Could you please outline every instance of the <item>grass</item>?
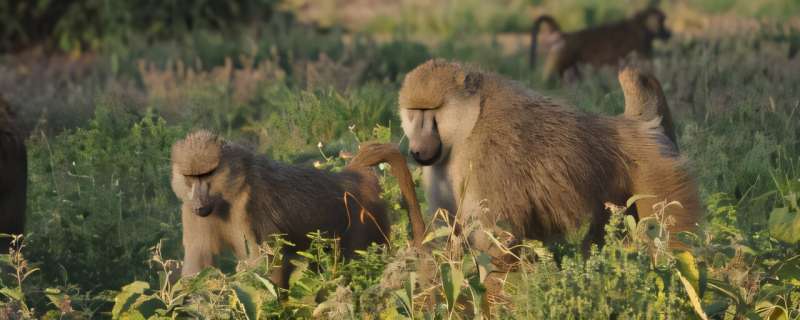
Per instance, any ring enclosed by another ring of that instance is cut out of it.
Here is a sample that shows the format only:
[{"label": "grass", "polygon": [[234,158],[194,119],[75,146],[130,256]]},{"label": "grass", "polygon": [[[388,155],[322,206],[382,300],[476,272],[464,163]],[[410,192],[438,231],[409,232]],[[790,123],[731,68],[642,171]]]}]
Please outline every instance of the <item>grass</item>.
[{"label": "grass", "polygon": [[[28,228],[22,251],[0,258],[0,318],[167,318],[193,316],[208,318],[334,318],[339,319],[470,318],[487,309],[482,303],[491,266],[484,253],[472,251],[441,216],[428,215],[430,253],[408,249],[407,229],[397,184],[384,169],[378,171],[393,220],[392,245],[361,252],[361,258],[346,262],[329,253],[337,244],[312,233],[314,244],[299,262],[288,291],[283,292],[265,279],[280,256],[245,268],[228,259],[221,267],[172,285],[166,280],[175,260],[181,259],[179,204],[169,186],[169,147],[193,128],[208,128],[281,161],[339,169],[346,163],[336,156],[340,150],[354,151],[359,142],[369,140],[403,142],[396,109],[396,94],[404,73],[431,56],[471,62],[520,81],[537,90],[588,111],[612,115],[623,111],[622,95],[613,71],[584,72],[583,80],[549,88],[527,66],[525,50],[508,50],[498,41],[475,36],[488,31],[525,30],[527,3],[510,0],[505,7],[469,0],[458,10],[435,6],[418,18],[402,12],[398,20],[343,39],[341,30],[321,32],[276,18],[257,32],[245,31],[234,35],[210,31],[187,31],[168,41],[135,41],[70,60],[47,57],[26,60],[8,56],[0,60],[0,89],[14,85],[7,98],[20,109],[21,121],[28,135],[29,169]],[[661,247],[663,224],[658,221],[632,221],[616,213],[607,227],[606,245],[583,257],[575,240],[549,247],[533,241],[522,244],[520,269],[509,275],[494,314],[504,318],[690,318],[705,314],[714,319],[800,319],[800,230],[800,120],[800,61],[789,54],[798,34],[765,22],[756,33],[732,36],[678,37],[657,47],[652,67],[662,83],[678,125],[679,144],[699,182],[706,215],[697,233],[681,235],[691,246],[687,253],[673,253]],[[624,15],[629,10],[618,5],[570,1],[542,4],[534,10],[551,10],[571,28]],[[769,1],[761,5],[703,0],[700,12],[731,12],[741,15],[785,19],[765,8],[792,12],[794,4]],[[469,227],[482,228],[502,240],[503,232],[476,224]],[[284,244],[277,238],[262,249],[271,251]],[[419,40],[413,33],[428,35],[434,42]],[[393,32],[388,40],[371,33]]]}]

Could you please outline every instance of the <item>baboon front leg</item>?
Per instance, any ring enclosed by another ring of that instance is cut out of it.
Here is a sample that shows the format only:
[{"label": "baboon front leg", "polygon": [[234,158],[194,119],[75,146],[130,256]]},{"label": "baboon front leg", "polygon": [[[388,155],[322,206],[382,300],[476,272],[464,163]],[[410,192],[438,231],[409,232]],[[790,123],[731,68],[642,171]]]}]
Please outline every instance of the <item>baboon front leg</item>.
[{"label": "baboon front leg", "polygon": [[[690,174],[677,159],[663,157],[652,163],[643,163],[634,170],[633,181],[633,194],[652,195],[656,197],[641,199],[636,202],[636,211],[641,219],[652,216],[662,210],[666,221],[669,232],[673,235],[679,232],[694,230],[699,219],[702,214],[702,206],[699,199],[697,187]],[[669,245],[674,248],[680,248],[684,245],[673,236],[670,236]],[[668,204],[675,201],[681,204],[671,204],[665,207],[657,204],[664,203]]]},{"label": "baboon front leg", "polygon": [[197,274],[205,268],[211,266],[213,262],[213,254],[209,248],[201,245],[196,245],[190,247],[186,246],[183,267],[180,275],[185,276]]},{"label": "baboon front leg", "polygon": [[586,258],[589,254],[590,250],[592,244],[596,244],[600,247],[604,246],[605,238],[605,227],[611,216],[604,209],[600,208],[594,212],[588,231],[583,240],[582,245],[582,253]]},{"label": "baboon front leg", "polygon": [[281,263],[281,266],[273,268],[270,272],[270,280],[275,284],[284,289],[289,289],[289,280],[292,272],[295,266],[290,261],[297,256],[294,253],[284,252]]}]

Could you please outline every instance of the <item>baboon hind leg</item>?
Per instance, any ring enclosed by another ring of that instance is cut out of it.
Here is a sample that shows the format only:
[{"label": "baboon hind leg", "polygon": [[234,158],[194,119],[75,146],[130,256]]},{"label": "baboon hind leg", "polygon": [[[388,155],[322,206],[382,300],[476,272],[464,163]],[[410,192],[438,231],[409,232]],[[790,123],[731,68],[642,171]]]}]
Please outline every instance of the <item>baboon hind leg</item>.
[{"label": "baboon hind leg", "polygon": [[[670,246],[679,248],[684,246],[674,236],[677,232],[694,230],[701,214],[701,205],[696,184],[689,172],[683,167],[683,163],[675,157],[658,156],[651,157],[651,161],[640,163],[634,170],[632,175],[633,195],[650,195],[655,196],[641,199],[636,202],[636,211],[641,219],[653,216],[663,210],[664,216],[668,223],[667,227],[670,233]],[[680,204],[669,204],[675,201]],[[664,206],[658,203],[668,204]]]}]

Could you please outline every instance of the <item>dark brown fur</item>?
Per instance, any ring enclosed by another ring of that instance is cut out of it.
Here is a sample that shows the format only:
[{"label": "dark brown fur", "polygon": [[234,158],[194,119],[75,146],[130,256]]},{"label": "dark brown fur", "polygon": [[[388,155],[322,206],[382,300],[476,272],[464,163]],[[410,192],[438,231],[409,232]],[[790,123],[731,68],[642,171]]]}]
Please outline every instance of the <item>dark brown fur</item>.
[{"label": "dark brown fur", "polygon": [[670,32],[664,25],[665,14],[656,8],[648,8],[637,13],[630,18],[619,22],[589,28],[575,32],[563,33],[554,19],[549,16],[541,16],[534,24],[531,37],[531,65],[535,65],[535,58],[538,50],[537,43],[542,37],[539,33],[543,25],[547,26],[546,60],[544,64],[543,78],[548,79],[555,75],[562,76],[568,71],[572,70],[576,71],[579,64],[589,64],[594,66],[615,65],[629,54],[635,52],[644,57],[652,56],[653,39],[666,39],[670,38]]},{"label": "dark brown fur", "polygon": [[[27,181],[27,154],[24,139],[15,125],[14,116],[7,102],[0,97],[0,234],[24,234],[25,221]],[[0,254],[7,253],[10,245],[10,239],[3,236],[0,240]]]},{"label": "dark brown fur", "polygon": [[[548,242],[560,240],[586,222],[592,224],[585,244],[601,242],[608,215],[604,208],[604,202],[623,203],[634,194],[656,195],[652,198],[637,201],[639,217],[653,216],[652,204],[662,200],[679,201],[684,207],[669,207],[665,213],[676,221],[669,231],[675,232],[693,229],[702,211],[694,179],[685,167],[685,163],[654,121],[647,122],[585,113],[537,94],[517,83],[494,74],[471,70],[455,63],[432,60],[418,67],[407,75],[400,93],[400,104],[403,127],[412,145],[420,139],[439,144],[440,153],[411,151],[428,165],[423,168],[425,187],[429,203],[460,214],[485,216],[479,208],[478,201],[487,200],[489,219],[501,218],[509,221],[517,238],[539,239]],[[442,101],[439,106],[412,104],[420,101]],[[463,79],[480,79],[467,90]],[[416,124],[420,119],[432,119],[434,126]],[[458,130],[452,132],[447,122],[459,121]],[[474,123],[464,122],[476,114]],[[413,114],[434,114],[426,117]]]},{"label": "dark brown fur", "polygon": [[660,124],[668,138],[674,143],[677,149],[677,140],[674,125],[667,101],[659,82],[652,74],[645,73],[636,68],[630,67],[626,67],[618,74],[618,79],[623,90],[625,102],[625,107],[624,116],[632,119],[636,119],[646,121],[660,119]]},{"label": "dark brown fur", "polygon": [[384,202],[380,198],[380,188],[377,178],[369,167],[382,162],[390,162],[411,208],[409,213],[413,228],[415,245],[421,241],[424,230],[410,175],[404,159],[395,145],[367,144],[344,171],[338,173],[282,164],[237,145],[226,141],[206,131],[198,131],[173,145],[173,190],[183,202],[182,215],[186,256],[182,273],[186,275],[193,274],[212,264],[212,257],[224,249],[231,248],[240,259],[256,257],[255,247],[273,235],[282,234],[295,246],[286,250],[283,266],[272,277],[281,287],[287,287],[291,266],[289,259],[296,251],[306,249],[310,241],[306,235],[317,230],[323,231],[326,236],[339,238],[341,250],[345,257],[352,257],[354,251],[364,249],[371,243],[386,244],[390,230]]}]

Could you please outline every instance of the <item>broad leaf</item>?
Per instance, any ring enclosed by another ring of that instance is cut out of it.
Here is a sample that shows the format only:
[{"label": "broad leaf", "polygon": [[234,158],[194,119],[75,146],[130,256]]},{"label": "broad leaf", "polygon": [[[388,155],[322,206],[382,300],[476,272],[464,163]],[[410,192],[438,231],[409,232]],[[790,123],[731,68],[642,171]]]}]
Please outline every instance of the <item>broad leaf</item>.
[{"label": "broad leaf", "polygon": [[791,244],[795,244],[800,242],[800,212],[796,211],[790,211],[789,208],[776,208],[771,212],[768,223],[770,235],[776,239]]},{"label": "broad leaf", "polygon": [[460,294],[462,285],[464,278],[462,271],[451,264],[453,263],[446,263],[441,265],[442,284],[448,304],[449,311],[452,312],[456,305],[456,301]]},{"label": "broad leaf", "polygon": [[149,289],[149,284],[146,282],[140,281],[136,281],[123,287],[120,293],[115,297],[114,302],[115,300],[114,306],[112,309],[112,318],[116,319],[120,317],[123,312],[128,310],[131,306],[144,292],[144,290]]}]

